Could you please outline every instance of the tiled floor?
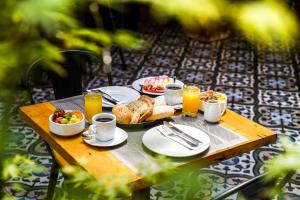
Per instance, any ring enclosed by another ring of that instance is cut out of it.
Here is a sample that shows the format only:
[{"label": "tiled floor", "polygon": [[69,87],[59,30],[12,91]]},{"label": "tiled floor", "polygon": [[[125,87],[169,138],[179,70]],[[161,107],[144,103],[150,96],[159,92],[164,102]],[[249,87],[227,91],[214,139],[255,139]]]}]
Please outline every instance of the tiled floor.
[{"label": "tiled floor", "polygon": [[[258,45],[254,46],[247,43],[242,37],[236,36],[225,40],[209,43],[205,43],[185,37],[179,27],[175,24],[169,24],[164,28],[153,25],[146,27],[142,30],[144,36],[151,46],[149,49],[138,52],[125,52],[125,57],[128,68],[127,72],[120,70],[121,61],[117,52],[113,52],[113,81],[115,85],[131,84],[133,80],[141,77],[164,74],[177,77],[185,82],[192,82],[200,85],[202,90],[213,89],[226,93],[228,97],[228,104],[229,108],[273,130],[280,135],[287,135],[295,141],[300,141],[300,103],[299,84],[300,62],[299,49],[291,49],[281,46],[271,49]],[[43,142],[34,131],[15,115],[14,124],[10,127],[18,137],[18,142],[12,142],[9,148],[14,152],[25,154],[42,164],[45,168],[45,173],[35,174],[25,179],[21,178],[13,180],[9,180],[6,184],[6,191],[13,194],[18,199],[44,199],[51,161]],[[214,183],[209,193],[216,194],[227,188],[240,183],[263,172],[263,166],[264,161],[280,152],[276,145],[268,145],[237,157],[192,173],[196,176],[204,172],[209,174]],[[180,199],[184,197],[188,199],[194,198],[205,199],[200,197],[200,192],[194,193],[189,192],[189,187],[179,187],[180,183],[169,183],[164,185],[152,186],[151,199]],[[300,199],[300,176],[296,174],[286,187],[286,194],[285,199]],[[42,101],[53,98],[51,90],[42,90],[37,92],[36,99]],[[87,87],[90,88],[104,85],[106,80],[102,77],[98,76],[92,79]],[[18,182],[25,186],[25,191],[15,192],[10,187],[11,182]]]}]

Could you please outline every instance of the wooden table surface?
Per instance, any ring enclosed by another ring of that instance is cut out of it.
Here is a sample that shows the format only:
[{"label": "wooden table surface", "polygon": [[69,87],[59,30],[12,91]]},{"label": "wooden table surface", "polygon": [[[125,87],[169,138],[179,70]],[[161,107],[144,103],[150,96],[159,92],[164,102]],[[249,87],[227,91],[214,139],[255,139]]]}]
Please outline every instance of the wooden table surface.
[{"label": "wooden table surface", "polygon": [[[129,168],[121,161],[117,159],[114,155],[104,148],[95,148],[88,145],[83,141],[82,136],[78,135],[70,137],[63,137],[52,134],[49,129],[49,123],[48,119],[50,114],[54,112],[56,108],[50,103],[46,102],[47,103],[34,104],[36,105],[23,106],[19,108],[20,114],[23,118],[51,147],[65,164],[74,164],[80,162],[83,157],[85,161],[82,167],[96,177],[106,174],[121,175],[127,175],[129,179],[127,184],[130,184],[134,190],[141,189],[149,185],[141,177]],[[248,140],[239,144],[210,153],[201,156],[197,159],[193,159],[193,163],[189,163],[184,165],[196,165],[205,163],[206,165],[214,163],[237,156],[243,153],[248,152],[262,146],[276,142],[276,134],[270,130],[228,109],[222,117],[220,123],[247,138]]]}]

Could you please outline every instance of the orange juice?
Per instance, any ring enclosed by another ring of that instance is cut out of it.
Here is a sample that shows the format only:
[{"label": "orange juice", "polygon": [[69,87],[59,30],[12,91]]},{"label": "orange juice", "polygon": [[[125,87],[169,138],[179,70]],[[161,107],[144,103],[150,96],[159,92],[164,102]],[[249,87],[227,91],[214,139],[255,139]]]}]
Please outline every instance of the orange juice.
[{"label": "orange juice", "polygon": [[102,97],[100,93],[89,93],[84,96],[85,108],[85,112],[86,120],[90,123],[92,123],[92,118],[94,115],[102,112]]},{"label": "orange juice", "polygon": [[187,85],[184,85],[183,92],[183,106],[182,111],[183,115],[194,117],[196,117],[198,113],[198,111],[200,107],[200,90],[198,86],[196,85],[191,84]]}]

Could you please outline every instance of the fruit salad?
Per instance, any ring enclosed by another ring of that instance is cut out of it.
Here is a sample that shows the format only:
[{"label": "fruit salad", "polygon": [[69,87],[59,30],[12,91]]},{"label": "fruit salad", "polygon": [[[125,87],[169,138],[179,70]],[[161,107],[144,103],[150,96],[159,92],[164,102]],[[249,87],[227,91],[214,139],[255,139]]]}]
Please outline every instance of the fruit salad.
[{"label": "fruit salad", "polygon": [[200,99],[201,101],[216,102],[222,102],[226,101],[226,97],[225,94],[219,93],[212,90],[207,90],[209,91],[203,92],[200,94]]},{"label": "fruit salad", "polygon": [[82,114],[80,110],[66,111],[62,109],[59,109],[55,111],[53,115],[53,122],[61,124],[71,124],[75,123],[80,122],[83,118]]},{"label": "fruit salad", "polygon": [[158,76],[149,78],[145,80],[144,79],[143,90],[147,92],[159,93],[163,93],[166,85],[170,83],[173,83],[173,79],[172,79],[165,75],[161,76]]}]

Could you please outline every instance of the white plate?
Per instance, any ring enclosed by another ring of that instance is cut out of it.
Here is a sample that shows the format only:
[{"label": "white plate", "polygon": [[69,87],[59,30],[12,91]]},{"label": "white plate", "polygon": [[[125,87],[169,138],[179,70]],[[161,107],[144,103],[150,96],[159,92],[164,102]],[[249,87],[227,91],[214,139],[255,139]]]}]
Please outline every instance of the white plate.
[{"label": "white plate", "polygon": [[[106,87],[100,87],[100,89],[107,93],[111,95],[122,102],[122,103],[127,104],[140,98],[140,93],[135,90],[127,87],[119,86],[108,86]],[[110,108],[114,106],[113,104],[105,100],[105,98],[102,98],[102,106]]]},{"label": "white plate", "polygon": [[126,140],[127,140],[128,136],[128,134],[122,129],[118,127],[116,127],[116,130],[114,138],[111,140],[103,142],[96,140],[94,135],[92,134],[90,139],[88,139],[84,138],[83,140],[88,144],[93,146],[102,147],[107,147],[114,146],[120,144]]},{"label": "white plate", "polygon": [[193,150],[190,150],[182,145],[166,137],[161,135],[156,129],[156,127],[153,128],[149,130],[144,134],[142,139],[143,143],[147,148],[156,153],[172,157],[186,157],[193,156],[199,154],[203,152],[209,147],[210,143],[210,139],[207,134],[206,134],[202,131],[199,129],[190,126],[177,124],[176,126],[186,133],[195,138],[199,140],[203,143],[201,147],[197,149]]},{"label": "white plate", "polygon": [[[137,80],[132,83],[132,86],[135,90],[140,91],[140,84],[143,84],[145,79],[153,78],[151,77],[143,77],[145,78],[141,78]],[[156,93],[152,92],[142,91],[144,94],[148,94],[158,96],[163,95],[163,93]],[[185,84],[181,81],[176,79],[175,83],[180,85],[182,86]],[[173,78],[168,78],[171,79]]]}]

